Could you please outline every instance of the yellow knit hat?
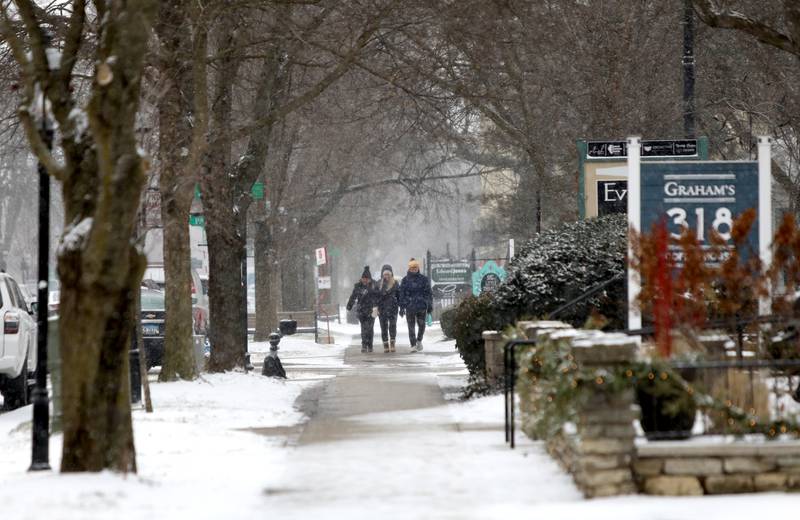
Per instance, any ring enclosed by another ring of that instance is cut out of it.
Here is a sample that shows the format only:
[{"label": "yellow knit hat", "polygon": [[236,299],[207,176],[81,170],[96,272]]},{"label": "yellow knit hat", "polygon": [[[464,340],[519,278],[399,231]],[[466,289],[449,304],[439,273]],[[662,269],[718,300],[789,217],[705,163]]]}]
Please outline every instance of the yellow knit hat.
[{"label": "yellow knit hat", "polygon": [[408,264],[408,268],[410,269],[414,267],[415,267],[418,269],[420,269],[420,263],[415,258],[411,258]]}]

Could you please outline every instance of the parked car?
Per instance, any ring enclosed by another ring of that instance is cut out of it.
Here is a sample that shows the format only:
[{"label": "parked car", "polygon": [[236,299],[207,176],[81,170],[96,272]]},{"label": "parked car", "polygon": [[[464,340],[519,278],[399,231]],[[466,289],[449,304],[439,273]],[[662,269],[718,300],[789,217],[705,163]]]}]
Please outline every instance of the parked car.
[{"label": "parked car", "polygon": [[141,317],[142,337],[147,359],[147,368],[162,365],[164,349],[165,311],[165,296],[163,291],[141,287]]},{"label": "parked car", "polygon": [[[209,311],[209,304],[207,292],[204,288],[203,282],[195,269],[191,269],[191,283],[194,329],[195,334],[207,334],[210,314]],[[166,282],[164,266],[160,264],[150,264],[145,270],[143,277],[142,284],[153,289],[158,289],[162,291],[165,289]]]},{"label": "parked car", "polygon": [[32,315],[32,311],[13,277],[5,273],[0,273],[0,315],[3,325],[0,335],[0,391],[4,398],[4,406],[11,409],[26,405],[28,402],[36,368],[36,320]]}]

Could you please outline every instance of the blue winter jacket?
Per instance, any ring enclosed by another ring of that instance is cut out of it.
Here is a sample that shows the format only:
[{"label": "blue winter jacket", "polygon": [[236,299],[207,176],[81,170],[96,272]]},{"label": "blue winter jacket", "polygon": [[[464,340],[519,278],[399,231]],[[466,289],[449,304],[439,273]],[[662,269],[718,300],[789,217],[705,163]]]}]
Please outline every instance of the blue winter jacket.
[{"label": "blue winter jacket", "polygon": [[400,310],[411,313],[422,311],[432,312],[433,306],[431,284],[428,278],[420,273],[413,273],[409,271],[402,281],[400,288]]}]

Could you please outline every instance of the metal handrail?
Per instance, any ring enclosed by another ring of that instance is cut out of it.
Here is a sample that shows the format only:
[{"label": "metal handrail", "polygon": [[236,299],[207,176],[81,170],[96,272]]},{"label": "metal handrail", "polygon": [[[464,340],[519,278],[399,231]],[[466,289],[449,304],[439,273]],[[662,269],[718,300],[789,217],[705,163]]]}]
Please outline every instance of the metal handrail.
[{"label": "metal handrail", "polygon": [[564,311],[574,306],[584,300],[592,296],[614,282],[620,281],[624,278],[624,274],[621,273],[593,287],[579,296],[567,302],[550,313],[549,314],[547,319],[553,319]]},{"label": "metal handrail", "polygon": [[510,443],[511,450],[515,448],[515,409],[514,397],[517,369],[515,355],[515,349],[517,345],[536,345],[536,341],[527,339],[523,340],[516,339],[510,341],[504,345],[504,393],[505,415],[505,442]]}]

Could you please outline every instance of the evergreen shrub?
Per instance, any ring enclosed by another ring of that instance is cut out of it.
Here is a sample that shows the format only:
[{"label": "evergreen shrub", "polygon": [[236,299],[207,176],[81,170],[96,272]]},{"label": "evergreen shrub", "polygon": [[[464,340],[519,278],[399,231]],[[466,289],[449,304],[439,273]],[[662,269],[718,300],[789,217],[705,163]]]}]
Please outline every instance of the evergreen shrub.
[{"label": "evergreen shrub", "polygon": [[455,334],[454,329],[455,324],[454,320],[456,312],[456,308],[454,307],[443,311],[441,314],[439,319],[442,332],[446,338],[453,339],[455,338]]},{"label": "evergreen shrub", "polygon": [[543,318],[562,305],[601,283],[618,276],[620,280],[557,317],[578,327],[585,324],[590,316],[603,315],[602,322],[608,330],[624,328],[626,309],[626,300],[624,280],[627,245],[627,221],[625,215],[614,215],[570,223],[539,234],[525,244],[507,268],[507,278],[494,293],[468,298],[457,307],[454,313],[452,331],[460,354],[473,378],[485,375],[485,365],[482,336],[483,330],[502,330],[522,319]]}]

